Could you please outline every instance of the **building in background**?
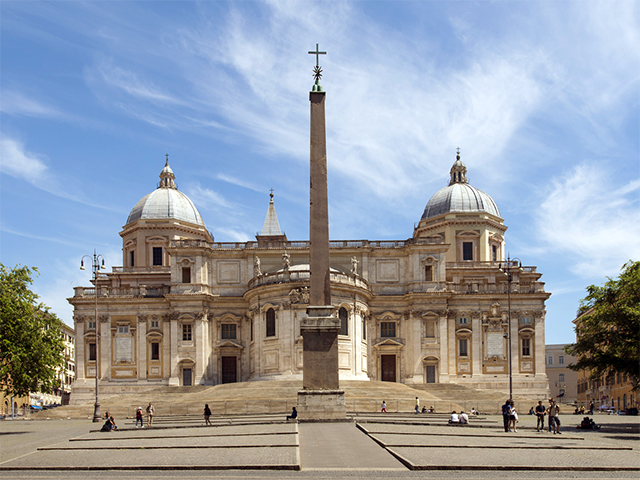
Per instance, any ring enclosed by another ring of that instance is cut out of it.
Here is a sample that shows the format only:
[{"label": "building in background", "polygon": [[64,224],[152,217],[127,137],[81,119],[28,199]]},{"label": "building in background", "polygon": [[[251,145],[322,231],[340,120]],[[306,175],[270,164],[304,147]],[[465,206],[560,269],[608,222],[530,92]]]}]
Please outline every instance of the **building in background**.
[{"label": "building in background", "polygon": [[[588,409],[592,403],[596,410],[601,410],[606,409],[625,412],[635,410],[636,415],[640,407],[640,402],[637,392],[633,392],[633,386],[627,375],[614,372],[596,379],[590,379],[590,370],[581,370],[577,372],[577,404]],[[573,324],[578,324],[581,318],[591,312],[591,310],[587,310],[573,320]]]},{"label": "building in background", "polygon": [[568,365],[575,363],[576,358],[564,352],[565,344],[553,344],[545,346],[546,358],[545,363],[547,376],[549,380],[550,397],[556,399],[559,403],[574,404],[577,398],[577,372],[568,368]]},{"label": "building in background", "polygon": [[[167,161],[161,172],[159,187],[135,204],[121,232],[123,267],[114,267],[91,287],[76,287],[72,298],[77,346],[77,376],[72,402],[92,399],[95,374],[99,376],[102,392],[122,393],[159,386],[214,385],[227,382],[302,378],[302,339],[299,322],[305,317],[309,294],[309,241],[290,241],[281,231],[272,194],[263,228],[254,242],[215,242],[193,202],[175,187],[175,176]],[[334,240],[330,242],[330,274],[332,303],[342,325],[339,337],[339,379],[388,381],[406,383],[456,383],[478,388],[508,390],[508,341],[511,341],[514,393],[542,399],[548,395],[544,335],[545,301],[549,296],[535,266],[515,268],[511,290],[511,331],[509,325],[507,277],[499,268],[504,261],[506,228],[493,198],[468,183],[467,169],[458,155],[451,169],[449,185],[433,194],[409,240]],[[98,295],[98,319],[94,314],[94,296]]]}]

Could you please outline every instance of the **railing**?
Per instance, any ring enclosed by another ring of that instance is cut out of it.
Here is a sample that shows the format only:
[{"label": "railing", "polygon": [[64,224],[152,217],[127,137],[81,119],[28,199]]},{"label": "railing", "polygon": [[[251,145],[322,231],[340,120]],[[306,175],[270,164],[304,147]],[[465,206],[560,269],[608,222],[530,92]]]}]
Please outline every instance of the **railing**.
[{"label": "railing", "polygon": [[[252,278],[248,284],[249,289],[264,285],[269,285],[282,283],[301,282],[308,282],[310,277],[310,270],[295,270],[293,271],[281,271],[274,273],[267,274]],[[369,284],[362,278],[352,274],[330,272],[330,281],[337,284],[350,285],[369,290]]]},{"label": "railing", "polygon": [[[211,243],[201,240],[175,240],[171,241],[171,248],[206,248],[216,250],[250,250],[254,249],[267,250],[284,250],[309,249],[310,245],[310,241],[289,241],[283,242],[279,241],[263,242],[252,241],[242,242],[215,242]],[[402,248],[409,245],[440,244],[445,242],[442,238],[417,238],[419,239],[397,240],[382,240],[378,241],[360,240],[334,240],[329,242],[330,248],[335,249],[374,248]]]},{"label": "railing", "polygon": [[160,273],[169,274],[171,266],[144,266],[124,267],[120,266],[118,267],[112,267],[112,273],[129,273],[133,274],[152,273]]},{"label": "railing", "polygon": [[[166,286],[148,287],[144,286],[134,287],[109,287],[103,286],[98,288],[98,297],[101,298],[158,298],[170,293],[170,287]],[[96,288],[94,287],[87,288],[83,287],[74,287],[74,298],[94,297],[96,294]]]},{"label": "railing", "polygon": [[[455,293],[470,294],[508,294],[508,288],[506,284],[479,284],[475,285],[471,284],[458,284],[448,283],[446,288],[450,291]],[[516,284],[512,284],[511,293],[524,293],[528,294],[535,293],[544,293],[544,284],[540,282],[533,285],[529,285],[525,286]]]}]

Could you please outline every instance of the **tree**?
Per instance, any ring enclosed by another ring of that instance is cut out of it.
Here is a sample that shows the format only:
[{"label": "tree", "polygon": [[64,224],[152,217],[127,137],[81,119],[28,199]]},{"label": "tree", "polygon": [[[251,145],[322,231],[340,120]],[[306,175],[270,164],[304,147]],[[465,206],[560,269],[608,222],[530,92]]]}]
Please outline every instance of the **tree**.
[{"label": "tree", "polygon": [[57,370],[64,365],[64,345],[61,320],[43,304],[37,302],[39,297],[29,289],[33,273],[38,274],[37,269],[19,265],[10,271],[0,262],[0,389],[8,396],[25,396],[32,392],[39,392],[51,393],[54,388],[58,387]]},{"label": "tree", "polygon": [[575,323],[576,343],[566,347],[566,352],[577,357],[577,363],[568,367],[574,370],[589,369],[592,380],[614,373],[627,374],[636,391],[640,386],[640,262],[629,261],[623,266],[621,275],[616,279],[609,278],[603,287],[592,285],[586,288],[588,295],[582,300]]}]

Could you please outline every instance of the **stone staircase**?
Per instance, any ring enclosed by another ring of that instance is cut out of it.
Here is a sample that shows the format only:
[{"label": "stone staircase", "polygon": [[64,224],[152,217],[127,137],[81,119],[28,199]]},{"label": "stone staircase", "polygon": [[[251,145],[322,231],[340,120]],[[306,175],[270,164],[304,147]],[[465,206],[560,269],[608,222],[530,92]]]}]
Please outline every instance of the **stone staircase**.
[{"label": "stone staircase", "polygon": [[[154,404],[157,416],[201,416],[205,403],[209,404],[214,415],[238,415],[275,413],[282,414],[291,410],[297,403],[297,393],[302,387],[302,381],[281,381],[245,382],[208,386],[178,387],[160,386],[142,391],[119,393],[103,389],[100,394],[101,413],[109,412],[120,419],[134,416],[137,406],[145,409],[150,401]],[[397,383],[373,381],[341,381],[341,387],[345,392],[347,412],[366,413],[379,412],[382,401],[386,401],[388,412],[414,412],[415,396],[419,397],[421,406],[433,406],[438,413],[464,410],[468,412],[473,406],[482,413],[497,414],[509,393],[495,390],[482,390],[459,384],[430,384],[408,385]],[[78,403],[32,414],[32,418],[92,418],[94,398]],[[526,413],[531,405],[535,405],[535,399],[524,396],[515,396],[516,405],[522,413]]]}]

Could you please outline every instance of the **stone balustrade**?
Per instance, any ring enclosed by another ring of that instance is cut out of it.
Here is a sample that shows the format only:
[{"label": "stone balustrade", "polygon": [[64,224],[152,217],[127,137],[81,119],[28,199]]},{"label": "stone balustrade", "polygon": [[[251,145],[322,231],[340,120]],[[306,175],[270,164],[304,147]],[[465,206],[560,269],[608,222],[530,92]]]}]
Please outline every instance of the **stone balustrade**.
[{"label": "stone balustrade", "polygon": [[[282,283],[299,282],[308,282],[310,278],[310,270],[294,270],[292,271],[281,271],[262,275],[252,278],[249,283],[249,289],[264,285],[269,285]],[[330,279],[331,283],[353,286],[369,290],[369,285],[365,280],[358,276],[350,274],[335,272],[330,272]]]},{"label": "stone balustrade", "polygon": [[[99,298],[135,298],[144,297],[149,298],[160,297],[170,293],[170,287],[166,286],[154,286],[150,287],[146,286],[130,287],[123,287],[101,286],[97,289]],[[74,297],[79,298],[94,297],[96,294],[96,287],[79,287],[74,287]]]}]

